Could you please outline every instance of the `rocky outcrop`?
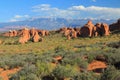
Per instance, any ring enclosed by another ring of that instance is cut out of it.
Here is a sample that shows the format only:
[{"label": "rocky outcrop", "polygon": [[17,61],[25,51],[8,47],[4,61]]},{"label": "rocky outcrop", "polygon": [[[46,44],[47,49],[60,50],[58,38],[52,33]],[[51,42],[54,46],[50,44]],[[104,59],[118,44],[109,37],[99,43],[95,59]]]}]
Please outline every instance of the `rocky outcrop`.
[{"label": "rocky outcrop", "polygon": [[110,28],[110,31],[113,31],[120,30],[120,20],[119,18],[117,22],[110,25],[109,24]]},{"label": "rocky outcrop", "polygon": [[95,33],[93,33],[97,36],[105,36],[103,35],[107,36],[110,35],[110,32],[108,24],[104,23],[96,23],[95,27],[97,28],[95,29],[94,30]]},{"label": "rocky outcrop", "polygon": [[80,30],[81,36],[84,37],[88,37],[101,36],[105,36],[103,35],[108,36],[110,33],[109,26],[105,23],[96,23],[96,25],[92,24],[92,21],[88,21],[88,23],[83,26]]},{"label": "rocky outcrop", "polygon": [[110,33],[109,27],[108,24],[104,23],[101,24],[102,35],[108,36]]},{"label": "rocky outcrop", "polygon": [[36,31],[32,38],[33,42],[39,42],[41,37],[39,35],[37,31]]},{"label": "rocky outcrop", "polygon": [[88,22],[88,23],[83,26],[80,30],[81,36],[84,37],[90,37],[94,36],[94,25],[90,19]]},{"label": "rocky outcrop", "polygon": [[37,29],[39,35],[45,37],[43,36],[48,36],[49,35],[49,31],[45,30],[43,30]]},{"label": "rocky outcrop", "polygon": [[107,67],[106,63],[101,61],[95,61],[97,60],[93,61],[88,65],[88,66],[87,70],[90,71],[98,69],[103,69],[107,68]]},{"label": "rocky outcrop", "polygon": [[30,40],[30,36],[29,29],[28,28],[24,28],[21,32],[21,37],[19,39],[19,43],[25,44],[24,43],[28,42],[29,38]]},{"label": "rocky outcrop", "polygon": [[11,30],[8,32],[6,32],[1,35],[4,36],[9,37],[13,37],[17,36],[17,31],[15,30]]},{"label": "rocky outcrop", "polygon": [[71,38],[77,38],[77,33],[73,28],[71,31]]},{"label": "rocky outcrop", "polygon": [[68,41],[69,40],[72,38],[77,38],[77,31],[73,28],[63,28],[65,29],[61,32],[63,33],[66,38],[67,36]]},{"label": "rocky outcrop", "polygon": [[30,34],[32,38],[33,37],[37,31],[35,28],[33,28],[30,30]]},{"label": "rocky outcrop", "polygon": [[2,44],[2,40],[0,40],[0,44]]}]

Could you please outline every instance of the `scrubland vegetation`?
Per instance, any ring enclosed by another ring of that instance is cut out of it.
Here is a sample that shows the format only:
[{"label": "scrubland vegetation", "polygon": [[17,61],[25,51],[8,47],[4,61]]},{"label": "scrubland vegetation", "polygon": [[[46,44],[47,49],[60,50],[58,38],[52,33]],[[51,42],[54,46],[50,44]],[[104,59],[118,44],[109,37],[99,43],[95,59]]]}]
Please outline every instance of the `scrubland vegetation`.
[{"label": "scrubland vegetation", "polygon": [[[115,34],[111,34],[110,36],[99,37],[89,38],[84,38],[80,37],[76,39],[67,40],[66,38],[61,35],[63,34],[54,33],[50,33],[53,35],[46,36],[42,42],[32,43],[33,42],[28,42],[25,44],[20,44],[16,41],[18,41],[18,37],[11,38],[5,37],[0,37],[0,40],[4,41],[0,45],[0,67],[4,69],[5,70],[17,68],[21,68],[17,73],[8,75],[9,77],[10,75],[10,80],[119,80],[120,78],[120,34],[119,32]],[[106,62],[107,67],[103,72],[99,73],[93,70],[89,71],[88,70],[88,65],[94,60]],[[57,57],[62,57],[58,60]]]}]

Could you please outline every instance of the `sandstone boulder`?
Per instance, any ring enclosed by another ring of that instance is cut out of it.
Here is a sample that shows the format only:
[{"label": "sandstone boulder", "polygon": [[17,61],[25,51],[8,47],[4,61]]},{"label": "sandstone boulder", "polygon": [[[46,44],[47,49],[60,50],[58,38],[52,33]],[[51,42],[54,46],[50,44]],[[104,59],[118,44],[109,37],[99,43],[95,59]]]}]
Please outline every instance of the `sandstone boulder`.
[{"label": "sandstone boulder", "polygon": [[87,70],[91,71],[92,70],[99,69],[103,69],[107,68],[107,67],[106,63],[101,61],[95,61],[97,60],[93,61],[88,65],[88,69]]}]

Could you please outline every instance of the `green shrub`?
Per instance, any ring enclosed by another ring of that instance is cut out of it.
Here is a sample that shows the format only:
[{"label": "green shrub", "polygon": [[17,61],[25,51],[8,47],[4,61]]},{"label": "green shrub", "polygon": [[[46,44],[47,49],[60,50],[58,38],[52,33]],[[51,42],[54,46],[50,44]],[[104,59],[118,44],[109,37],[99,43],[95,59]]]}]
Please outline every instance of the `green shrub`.
[{"label": "green shrub", "polygon": [[72,59],[65,59],[63,60],[64,64],[76,65],[83,69],[86,69],[88,64],[86,61],[80,58],[76,58]]},{"label": "green shrub", "polygon": [[36,76],[37,67],[36,69],[35,65],[26,64],[22,70],[15,74],[11,77],[11,80],[36,80],[37,78],[37,74]]},{"label": "green shrub", "polygon": [[101,79],[99,80],[119,80],[120,78],[120,71],[116,70],[115,67],[111,66],[109,66],[105,72],[101,75]]},{"label": "green shrub", "polygon": [[119,53],[120,50],[118,49],[114,49],[112,50],[108,53],[105,53],[104,55],[107,61],[107,63],[113,65],[120,62],[120,51]]},{"label": "green shrub", "polygon": [[118,42],[113,42],[108,44],[109,47],[116,48],[120,48],[120,41]]},{"label": "green shrub", "polygon": [[61,46],[58,46],[53,50],[57,53],[63,51],[65,51],[65,47]]},{"label": "green shrub", "polygon": [[44,77],[45,76],[50,75],[50,74],[53,70],[55,67],[50,63],[44,63],[40,62],[42,63],[38,62],[36,64],[37,68],[37,72],[36,73],[39,77],[40,78]]},{"label": "green shrub", "polygon": [[[99,80],[100,79],[98,75],[97,77],[93,72],[82,72],[84,73],[79,73],[78,75],[74,77],[74,80]],[[102,79],[105,80],[107,79]]]},{"label": "green shrub", "polygon": [[58,66],[53,70],[52,74],[58,79],[67,78],[71,78],[78,74],[79,72],[79,70],[74,66],[69,65],[63,66],[60,65]]}]

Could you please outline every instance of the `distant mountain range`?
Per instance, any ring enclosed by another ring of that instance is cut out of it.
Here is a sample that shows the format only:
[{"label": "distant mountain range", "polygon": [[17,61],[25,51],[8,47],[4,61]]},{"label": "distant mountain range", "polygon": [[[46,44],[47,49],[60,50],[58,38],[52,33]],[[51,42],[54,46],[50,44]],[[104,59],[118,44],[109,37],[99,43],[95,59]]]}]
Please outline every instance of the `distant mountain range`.
[{"label": "distant mountain range", "polygon": [[[58,29],[64,26],[71,27],[80,27],[87,23],[88,20],[91,20],[89,19],[72,19],[58,18],[38,18],[34,19],[30,19],[22,21],[12,22],[0,23],[0,31],[4,31],[8,30],[19,29],[25,26],[27,26],[31,28],[32,27],[34,27],[40,29],[53,30]],[[112,23],[117,21],[115,20],[101,19],[94,19],[92,20],[94,24],[98,22],[103,22],[108,24],[112,24]]]}]

